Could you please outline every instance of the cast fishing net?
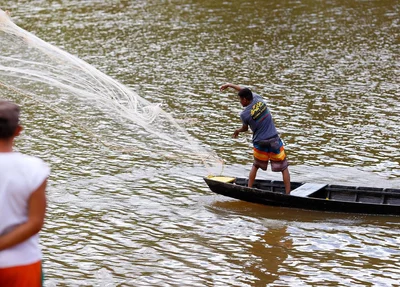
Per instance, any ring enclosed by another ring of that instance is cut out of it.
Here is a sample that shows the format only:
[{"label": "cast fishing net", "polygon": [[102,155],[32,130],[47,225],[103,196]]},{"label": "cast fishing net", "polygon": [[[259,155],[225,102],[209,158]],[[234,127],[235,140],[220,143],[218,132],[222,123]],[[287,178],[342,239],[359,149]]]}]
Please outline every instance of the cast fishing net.
[{"label": "cast fishing net", "polygon": [[[14,24],[6,13],[0,9],[0,85],[1,95],[12,94],[18,97],[18,102],[22,104],[25,97],[45,105],[50,109],[62,115],[64,119],[72,121],[91,136],[95,140],[110,148],[125,152],[138,152],[157,158],[169,156],[184,160],[216,162],[218,158],[213,152],[205,148],[157,104],[153,104],[139,96],[136,92],[103,73],[84,61],[42,40]],[[116,129],[124,129],[127,136],[116,139],[114,133]]]}]

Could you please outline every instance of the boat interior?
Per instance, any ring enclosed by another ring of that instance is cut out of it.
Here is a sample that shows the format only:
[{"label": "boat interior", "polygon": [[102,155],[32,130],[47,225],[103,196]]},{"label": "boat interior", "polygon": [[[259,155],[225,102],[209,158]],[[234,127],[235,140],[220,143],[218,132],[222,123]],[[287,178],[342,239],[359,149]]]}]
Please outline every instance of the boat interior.
[{"label": "boat interior", "polygon": [[[400,189],[350,186],[338,185],[316,184],[294,182],[290,184],[292,189],[291,195],[303,197],[308,197],[340,201],[366,203],[377,204],[400,205]],[[285,193],[284,185],[282,181],[256,180],[254,183],[253,188],[279,193]],[[243,186],[247,186],[247,179],[241,178],[236,178],[235,184]]]}]

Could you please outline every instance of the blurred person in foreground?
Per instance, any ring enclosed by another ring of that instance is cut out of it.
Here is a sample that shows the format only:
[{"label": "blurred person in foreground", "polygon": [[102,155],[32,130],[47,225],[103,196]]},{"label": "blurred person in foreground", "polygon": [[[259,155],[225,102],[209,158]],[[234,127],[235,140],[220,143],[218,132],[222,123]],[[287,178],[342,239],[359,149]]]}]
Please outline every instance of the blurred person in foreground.
[{"label": "blurred person in foreground", "polygon": [[234,131],[233,137],[237,138],[239,133],[248,131],[249,126],[253,132],[253,136],[252,140],[253,144],[253,149],[254,161],[249,176],[248,187],[252,187],[255,180],[258,169],[266,170],[270,161],[271,165],[272,172],[281,172],[285,188],[285,193],[289,194],[291,189],[290,184],[290,177],[287,158],[282,141],[279,136],[275,126],[269,109],[263,99],[257,94],[253,93],[250,89],[241,87],[241,86],[229,83],[220,86],[220,90],[223,91],[228,88],[234,88],[238,93],[239,99],[241,104],[244,108],[240,115],[242,123],[242,127]]},{"label": "blurred person in foreground", "polygon": [[0,99],[0,286],[11,287],[36,287],[43,286],[42,266],[41,265],[42,257],[38,234],[44,223],[46,207],[46,198],[45,191],[50,169],[41,159],[13,151],[14,139],[21,133],[22,128],[19,122],[20,108],[14,103]]}]

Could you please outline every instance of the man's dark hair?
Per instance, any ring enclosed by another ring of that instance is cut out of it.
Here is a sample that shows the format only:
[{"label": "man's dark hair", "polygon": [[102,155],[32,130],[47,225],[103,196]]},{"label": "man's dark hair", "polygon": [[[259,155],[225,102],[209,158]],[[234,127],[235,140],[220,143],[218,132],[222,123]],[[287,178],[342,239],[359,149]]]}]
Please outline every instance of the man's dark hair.
[{"label": "man's dark hair", "polygon": [[19,119],[20,109],[17,105],[11,102],[2,100],[0,98],[0,139],[7,139],[13,136],[16,130],[19,123]]},{"label": "man's dark hair", "polygon": [[253,95],[250,89],[246,88],[241,89],[238,93],[238,95],[240,98],[244,98],[249,101],[253,100]]},{"label": "man's dark hair", "polygon": [[17,127],[16,126],[12,124],[10,125],[8,121],[8,120],[0,118],[0,139],[7,139],[11,137],[14,133]]}]

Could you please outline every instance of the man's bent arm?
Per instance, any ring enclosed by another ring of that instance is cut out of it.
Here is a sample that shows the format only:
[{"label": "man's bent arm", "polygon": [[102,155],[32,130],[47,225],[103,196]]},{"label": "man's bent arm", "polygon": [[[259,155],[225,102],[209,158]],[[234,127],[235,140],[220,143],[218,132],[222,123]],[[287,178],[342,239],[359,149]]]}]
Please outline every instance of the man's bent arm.
[{"label": "man's bent arm", "polygon": [[28,220],[17,227],[8,233],[4,235],[0,236],[0,251],[9,248],[22,242],[26,240],[40,231],[44,223],[45,214],[46,206],[46,198],[45,191],[47,183],[47,178],[39,187],[37,190],[32,193],[29,199],[28,206]]},{"label": "man's bent arm", "polygon": [[242,127],[234,131],[234,133],[232,137],[235,138],[237,138],[240,132],[244,132],[248,130],[248,125],[243,124]]}]

